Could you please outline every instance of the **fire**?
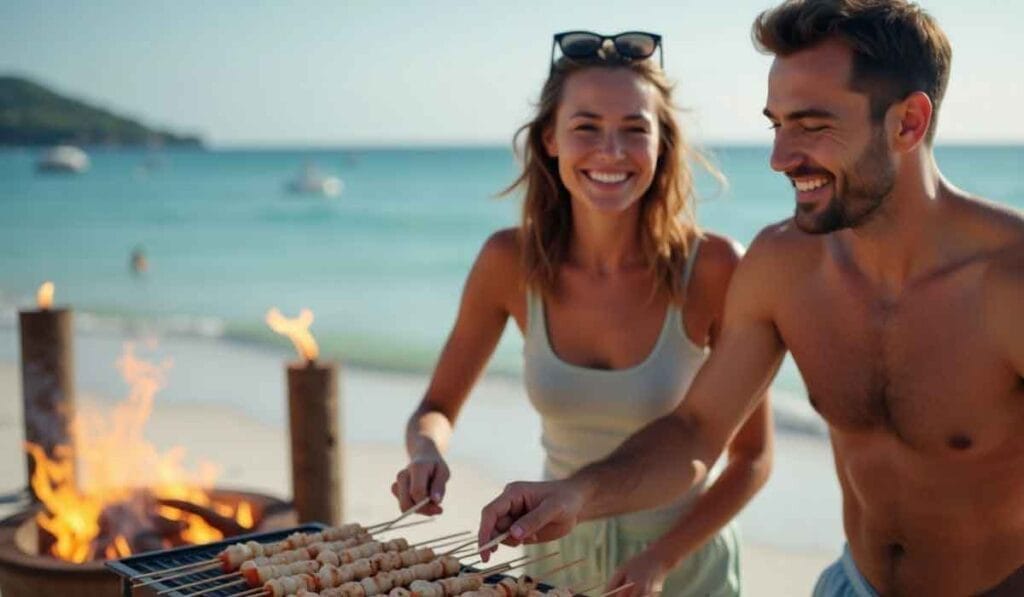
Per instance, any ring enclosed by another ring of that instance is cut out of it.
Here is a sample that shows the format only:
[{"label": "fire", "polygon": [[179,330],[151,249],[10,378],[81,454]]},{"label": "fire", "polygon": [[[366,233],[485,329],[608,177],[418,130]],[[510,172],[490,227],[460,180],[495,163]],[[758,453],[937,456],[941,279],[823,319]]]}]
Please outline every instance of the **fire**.
[{"label": "fire", "polygon": [[37,292],[37,301],[38,307],[42,310],[47,310],[51,308],[53,303],[54,289],[54,284],[49,281],[45,281],[39,288]]},{"label": "fire", "polygon": [[[154,395],[163,387],[170,363],[154,364],[135,358],[133,346],[127,345],[117,365],[130,388],[129,396],[116,406],[109,416],[81,411],[72,422],[72,435],[77,455],[77,464],[69,446],[58,446],[51,458],[40,446],[30,443],[25,446],[35,463],[31,485],[44,506],[36,518],[38,526],[54,537],[49,553],[63,560],[79,563],[99,558],[123,557],[132,553],[132,542],[135,537],[147,534],[162,543],[149,548],[164,548],[183,543],[205,543],[223,538],[223,533],[199,515],[162,505],[161,500],[183,500],[234,519],[245,528],[253,527],[252,511],[248,504],[238,508],[213,502],[207,491],[218,476],[217,466],[203,462],[192,471],[185,466],[185,451],[180,446],[161,452],[145,439],[143,430],[152,411]],[[179,533],[171,541],[159,528],[174,528]]]},{"label": "fire", "polygon": [[113,559],[125,557],[132,554],[130,546],[124,535],[118,535],[111,546],[107,548],[106,558]]},{"label": "fire", "polygon": [[307,361],[316,361],[319,351],[317,343],[308,329],[313,322],[313,312],[304,308],[296,319],[288,319],[282,315],[276,307],[267,311],[266,322],[273,331],[286,336],[292,341],[300,357]]}]

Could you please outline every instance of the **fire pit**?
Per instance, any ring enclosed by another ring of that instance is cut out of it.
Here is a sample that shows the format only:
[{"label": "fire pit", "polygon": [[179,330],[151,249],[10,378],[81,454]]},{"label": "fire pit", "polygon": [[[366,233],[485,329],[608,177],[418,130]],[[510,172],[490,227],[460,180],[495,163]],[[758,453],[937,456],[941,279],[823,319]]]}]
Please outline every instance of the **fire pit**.
[{"label": "fire pit", "polygon": [[[77,564],[65,561],[40,553],[40,530],[35,521],[34,512],[26,511],[0,521],[0,593],[5,597],[29,597],[74,595],[78,597],[117,597],[121,595],[119,578],[104,567],[103,561],[93,561]],[[235,504],[246,502],[251,504],[255,526],[249,530],[266,531],[291,527],[297,523],[295,513],[290,503],[267,495],[249,492],[214,489],[209,494],[217,502]]]}]

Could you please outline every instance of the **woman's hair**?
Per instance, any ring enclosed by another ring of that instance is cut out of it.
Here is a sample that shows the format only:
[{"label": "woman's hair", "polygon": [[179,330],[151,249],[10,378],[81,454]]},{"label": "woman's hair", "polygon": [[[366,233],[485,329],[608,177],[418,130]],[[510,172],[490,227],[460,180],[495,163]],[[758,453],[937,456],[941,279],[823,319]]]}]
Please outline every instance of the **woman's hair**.
[{"label": "woman's hair", "polygon": [[591,68],[628,69],[652,84],[658,92],[656,113],[660,132],[659,157],[651,186],[640,200],[640,245],[647,264],[656,279],[652,294],[660,290],[668,291],[673,300],[681,304],[683,297],[682,278],[692,236],[701,234],[695,220],[693,178],[688,159],[695,158],[717,178],[722,179],[702,156],[686,144],[672,104],[672,85],[661,70],[650,59],[631,61],[611,52],[597,58],[584,60],[561,58],[555,63],[542,90],[535,117],[516,132],[514,142],[524,167],[518,178],[505,190],[506,194],[521,188],[525,193],[519,230],[526,287],[550,296],[557,289],[559,268],[567,261],[572,227],[572,209],[568,191],[560,179],[557,158],[548,156],[544,142],[545,132],[554,126],[556,113],[568,79],[575,73]]}]

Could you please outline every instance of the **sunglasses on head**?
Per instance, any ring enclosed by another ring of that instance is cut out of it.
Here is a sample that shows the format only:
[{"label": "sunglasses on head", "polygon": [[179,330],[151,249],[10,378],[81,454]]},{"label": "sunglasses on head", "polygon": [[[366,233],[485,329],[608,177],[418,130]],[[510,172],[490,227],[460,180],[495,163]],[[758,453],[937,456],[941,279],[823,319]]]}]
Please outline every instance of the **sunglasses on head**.
[{"label": "sunglasses on head", "polygon": [[[634,31],[620,33],[615,35],[607,36],[587,31],[571,31],[554,34],[553,41],[551,59],[552,70],[555,64],[555,46],[559,47],[563,56],[575,60],[599,58],[606,58],[601,51],[605,46],[606,42],[610,41],[618,55],[629,60],[641,60],[649,58],[661,47],[661,36],[653,33]],[[663,49],[659,54],[659,65],[663,70]]]}]

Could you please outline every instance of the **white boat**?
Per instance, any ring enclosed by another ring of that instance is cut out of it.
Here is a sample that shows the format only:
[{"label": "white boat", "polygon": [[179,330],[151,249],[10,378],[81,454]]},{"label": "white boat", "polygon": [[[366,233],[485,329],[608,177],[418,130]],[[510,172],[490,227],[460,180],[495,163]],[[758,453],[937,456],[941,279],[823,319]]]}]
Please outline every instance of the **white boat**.
[{"label": "white boat", "polygon": [[287,190],[293,193],[318,195],[330,197],[339,195],[344,187],[340,178],[322,173],[312,163],[307,163],[300,174],[286,184]]},{"label": "white boat", "polygon": [[36,165],[38,171],[43,172],[72,173],[82,173],[89,169],[89,159],[87,154],[79,148],[69,145],[59,145],[48,150],[40,159]]}]

